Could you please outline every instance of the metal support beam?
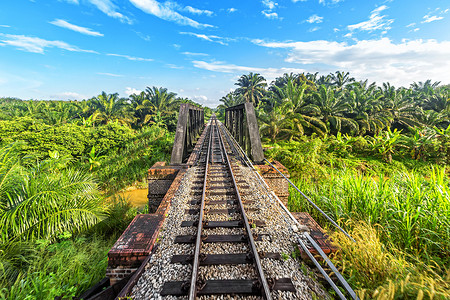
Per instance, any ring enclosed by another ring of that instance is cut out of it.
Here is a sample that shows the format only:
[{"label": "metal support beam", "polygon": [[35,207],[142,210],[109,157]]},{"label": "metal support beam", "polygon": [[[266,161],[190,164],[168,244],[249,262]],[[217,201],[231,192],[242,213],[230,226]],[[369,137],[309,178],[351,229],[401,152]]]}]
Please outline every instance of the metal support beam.
[{"label": "metal support beam", "polygon": [[252,103],[246,103],[227,108],[225,115],[225,125],[232,135],[245,150],[254,162],[262,162],[264,159],[263,151],[259,133],[259,129],[254,108]]},{"label": "metal support beam", "polygon": [[180,107],[175,136],[172,152],[170,164],[173,165],[178,165],[182,164],[183,160],[187,155],[189,151],[193,149],[196,140],[203,128],[204,120],[204,114],[203,109],[197,107],[186,103],[182,103]]}]

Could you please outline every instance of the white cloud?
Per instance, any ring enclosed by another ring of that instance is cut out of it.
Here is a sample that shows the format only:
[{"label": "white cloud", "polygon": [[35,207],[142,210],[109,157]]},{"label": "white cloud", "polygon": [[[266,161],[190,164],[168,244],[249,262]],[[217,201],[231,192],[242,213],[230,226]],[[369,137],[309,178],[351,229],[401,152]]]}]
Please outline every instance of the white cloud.
[{"label": "white cloud", "polygon": [[305,72],[305,69],[295,68],[267,68],[255,67],[241,66],[232,64],[228,64],[221,62],[193,61],[194,66],[197,68],[203,69],[215,72],[226,73],[230,73],[239,74],[251,72],[256,72],[264,76],[269,81],[274,79],[278,76],[280,76],[285,73],[298,73]]},{"label": "white cloud", "polygon": [[304,20],[309,23],[319,23],[323,22],[323,17],[319,17],[318,15],[314,14],[315,15],[311,15],[307,20]]},{"label": "white cloud", "polygon": [[0,27],[9,28],[12,26],[6,25],[0,25]]},{"label": "white cloud", "polygon": [[204,104],[208,102],[208,97],[204,95],[196,95],[192,97],[194,99],[192,100],[201,104]]},{"label": "white cloud", "polygon": [[212,16],[213,14],[213,12],[208,10],[204,10],[192,7],[193,6],[182,6],[176,2],[166,1],[164,4],[165,7],[171,10],[183,12],[187,12],[193,14],[199,15],[203,15]]},{"label": "white cloud", "polygon": [[237,9],[235,8],[228,8],[227,11],[228,13],[232,13],[237,11]]},{"label": "white cloud", "polygon": [[270,0],[262,0],[262,2],[263,6],[267,7],[270,10],[272,10],[279,4],[275,2]]},{"label": "white cloud", "polygon": [[88,28],[75,25],[68,22],[64,20],[58,19],[53,20],[55,21],[48,22],[54,25],[74,31],[87,35],[96,36],[104,36],[103,34],[92,30]]},{"label": "white cloud", "polygon": [[80,100],[88,98],[86,95],[83,95],[76,92],[61,92],[63,93],[59,93],[52,95],[50,95],[50,99],[67,100]]},{"label": "white cloud", "polygon": [[161,19],[168,21],[174,22],[180,25],[190,26],[196,28],[200,28],[215,27],[208,24],[203,24],[184,16],[173,10],[170,4],[164,5],[154,0],[130,0],[131,3],[138,8],[147,13],[155,16]]},{"label": "white cloud", "polygon": [[198,53],[186,52],[182,52],[182,54],[189,56],[209,56],[209,54],[203,53]]},{"label": "white cloud", "polygon": [[64,1],[71,4],[75,4],[78,5],[79,4],[79,0],[62,0]]},{"label": "white cloud", "polygon": [[214,35],[196,34],[198,33],[188,32],[178,32],[183,35],[188,35],[196,37],[200,39],[206,40],[206,41],[218,43],[224,45],[228,45],[228,43],[226,42],[233,41],[234,39],[222,37]]},{"label": "white cloud", "polygon": [[415,23],[411,23],[406,26],[407,27],[413,27],[417,24]]},{"label": "white cloud", "polygon": [[179,66],[174,64],[166,64],[167,67],[173,69],[181,69],[185,68],[183,66]]},{"label": "white cloud", "polygon": [[95,6],[101,11],[110,17],[118,19],[122,22],[125,23],[132,24],[132,23],[131,19],[126,16],[125,16],[117,11],[117,6],[110,0],[88,0],[89,2]]},{"label": "white cloud", "polygon": [[262,0],[262,4],[265,8],[266,6],[266,10],[261,11],[261,12],[266,18],[271,19],[278,19],[279,17],[277,13],[273,11],[278,5],[279,4],[275,2],[270,0]]},{"label": "white cloud", "polygon": [[113,54],[109,53],[108,56],[113,56],[118,57],[125,58],[132,61],[145,61],[150,62],[148,61],[153,61],[153,59],[147,58],[135,57],[127,55],[115,54]]},{"label": "white cloud", "polygon": [[101,75],[112,77],[123,77],[123,75],[111,73],[99,72],[96,74]]},{"label": "white cloud", "polygon": [[310,29],[309,28],[309,32],[314,32],[320,29],[320,27],[316,27],[318,26],[314,27]]},{"label": "white cloud", "polygon": [[[332,4],[336,4],[343,1],[345,0],[332,0],[328,1],[324,0],[319,0],[319,3],[325,5]],[[305,0],[296,0],[299,1],[307,1]],[[295,0],[294,2],[296,2]]]},{"label": "white cloud", "polygon": [[445,17],[439,16],[435,16],[425,15],[423,18],[425,19],[421,22],[424,23],[428,23],[439,20],[441,20]]},{"label": "white cloud", "polygon": [[73,52],[78,52],[97,53],[96,51],[88,50],[84,50],[77,47],[69,44],[65,42],[56,40],[54,41],[47,40],[36,37],[25,36],[23,35],[18,35],[4,34],[0,33],[0,45],[3,46],[7,45],[12,46],[24,51],[43,54],[47,48],[57,48]]},{"label": "white cloud", "polygon": [[447,14],[450,10],[450,9],[447,9],[443,10],[440,8],[436,8],[436,9],[429,13],[423,17],[424,20],[420,23],[428,23],[444,19],[444,17],[442,17],[442,15]]},{"label": "white cloud", "polygon": [[348,29],[352,31],[355,30],[367,31],[382,30],[387,30],[391,29],[390,25],[395,21],[392,19],[385,19],[386,15],[380,15],[380,13],[389,8],[385,5],[382,5],[372,11],[369,17],[369,20],[352,25],[347,26]]},{"label": "white cloud", "polygon": [[275,12],[265,11],[260,12],[267,18],[272,19],[276,19],[278,18],[278,14]]},{"label": "white cloud", "polygon": [[151,37],[150,36],[137,31],[136,32],[136,33],[139,37],[145,41],[147,41],[147,42],[151,40]]},{"label": "white cloud", "polygon": [[186,6],[184,9],[184,10],[193,14],[201,15],[203,14],[208,16],[212,16],[213,14],[213,12],[208,10],[203,10],[191,7],[192,6]]},{"label": "white cloud", "polygon": [[388,81],[394,84],[407,86],[414,81],[429,79],[450,82],[450,59],[450,41],[439,42],[435,40],[405,40],[400,43],[395,43],[386,38],[375,40],[368,40],[358,41],[354,44],[341,43],[322,40],[307,42],[266,42],[262,40],[252,40],[255,44],[265,47],[290,50],[285,62],[300,64],[303,68],[307,66],[310,72],[319,69],[325,73],[334,72],[339,69],[348,71],[357,78],[366,79],[380,83]]},{"label": "white cloud", "polygon": [[125,91],[124,92],[127,96],[128,97],[133,94],[139,95],[142,91],[140,90],[134,89],[136,88],[126,87]]}]

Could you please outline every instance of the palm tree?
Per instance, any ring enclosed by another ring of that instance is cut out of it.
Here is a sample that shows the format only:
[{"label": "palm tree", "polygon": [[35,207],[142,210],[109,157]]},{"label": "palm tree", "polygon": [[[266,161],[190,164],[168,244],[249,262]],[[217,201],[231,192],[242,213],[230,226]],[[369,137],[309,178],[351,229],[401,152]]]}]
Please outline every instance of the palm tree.
[{"label": "palm tree", "polygon": [[434,110],[434,111],[439,113],[443,111],[448,110],[450,107],[450,89],[444,88],[440,88],[436,89],[431,93],[423,97],[423,101],[422,105],[423,105],[425,110]]},{"label": "palm tree", "polygon": [[249,75],[244,75],[240,77],[238,81],[235,85],[240,87],[236,89],[236,93],[240,94],[244,97],[246,101],[254,104],[254,106],[257,106],[262,98],[263,98],[266,92],[265,88],[267,84],[264,77],[257,73],[250,72]]},{"label": "palm tree", "polygon": [[165,88],[160,87],[160,88],[153,86],[152,88],[148,87],[146,89],[146,96],[150,103],[153,107],[155,112],[159,111],[162,113],[170,113],[177,103],[176,98],[176,93],[170,92]]},{"label": "palm tree", "polygon": [[381,100],[382,94],[376,90],[375,84],[367,85],[367,81],[363,82],[352,83],[347,90],[345,97],[351,108],[351,112],[349,115],[358,122],[360,135],[364,135],[367,131],[373,134],[378,134],[382,128],[390,125],[391,120],[389,114],[383,107]]},{"label": "palm tree", "polygon": [[411,84],[411,88],[414,92],[425,93],[429,93],[431,90],[431,92],[437,88],[439,86],[440,82],[441,81],[439,81],[432,83],[433,82],[429,79],[424,82],[419,81],[419,82]]},{"label": "palm tree", "polygon": [[345,72],[336,71],[335,74],[331,74],[331,80],[333,83],[333,85],[342,90],[344,87],[346,85],[355,81],[355,78],[351,77],[349,72],[343,73]]},{"label": "palm tree", "polygon": [[410,128],[416,126],[423,126],[418,119],[418,115],[422,114],[422,108],[417,106],[413,101],[412,91],[405,89],[399,89],[401,90],[394,91],[390,90],[388,94],[383,96],[384,106],[391,115],[392,121],[393,126],[398,127],[403,127]]},{"label": "palm tree", "polygon": [[223,103],[223,104],[220,105],[224,107],[225,108],[231,107],[245,102],[245,100],[242,95],[231,92],[226,95],[227,96],[222,97],[219,101]]},{"label": "palm tree", "polygon": [[153,115],[155,110],[149,99],[148,100],[147,95],[143,90],[142,92],[138,94],[134,94],[130,95],[130,99],[131,105],[133,108],[135,119],[135,124],[141,127],[146,123],[148,123],[151,118]]},{"label": "palm tree", "polygon": [[326,125],[319,119],[308,115],[307,112],[309,107],[306,101],[306,92],[309,86],[304,82],[301,84],[296,84],[293,79],[288,79],[283,88],[275,87],[276,92],[274,93],[276,101],[280,104],[281,109],[286,117],[286,122],[283,123],[288,125],[283,132],[288,133],[288,135],[291,140],[294,136],[300,136],[304,134],[305,128],[309,128],[313,132],[315,132],[321,136],[323,136],[327,131]]},{"label": "palm tree", "polygon": [[165,124],[171,131],[176,125],[176,119],[177,111],[176,106],[180,103],[176,97],[176,93],[170,92],[165,88],[160,87],[160,88],[153,86],[152,88],[148,87],[146,89],[146,95],[148,102],[144,101],[144,105],[147,107],[152,107],[153,117],[147,120],[155,124]]},{"label": "palm tree", "polygon": [[372,148],[380,154],[381,154],[384,160],[389,163],[392,163],[392,156],[395,152],[398,144],[401,142],[400,135],[401,131],[397,131],[395,128],[392,132],[389,127],[379,135],[374,136],[374,139],[372,143]]},{"label": "palm tree", "polygon": [[276,106],[271,112],[267,113],[263,112],[260,117],[262,124],[260,127],[260,131],[261,135],[268,137],[271,142],[276,142],[277,138],[282,131],[283,127],[283,123],[286,120],[281,107]]},{"label": "palm tree", "polygon": [[94,120],[98,120],[104,123],[108,123],[113,121],[117,121],[121,123],[128,124],[132,121],[129,116],[129,112],[126,111],[127,107],[126,99],[119,98],[118,93],[112,94],[107,94],[103,91],[100,95],[90,100],[95,110],[94,116]]},{"label": "palm tree", "polygon": [[102,216],[100,199],[94,177],[85,172],[67,165],[69,160],[58,156],[55,152],[51,158],[38,163],[28,162],[27,167],[22,166],[20,155],[18,151],[19,143],[0,148],[0,221],[1,242],[6,244],[15,241],[33,240],[41,238],[52,239],[64,231],[75,232],[88,228],[98,222]]},{"label": "palm tree", "polygon": [[339,90],[335,92],[330,86],[321,85],[318,92],[313,94],[313,103],[308,108],[311,112],[320,118],[329,128],[335,132],[339,132],[345,127],[351,132],[356,132],[360,129],[358,123],[354,120],[345,116],[345,114],[351,110],[350,104],[343,100],[342,94]]}]

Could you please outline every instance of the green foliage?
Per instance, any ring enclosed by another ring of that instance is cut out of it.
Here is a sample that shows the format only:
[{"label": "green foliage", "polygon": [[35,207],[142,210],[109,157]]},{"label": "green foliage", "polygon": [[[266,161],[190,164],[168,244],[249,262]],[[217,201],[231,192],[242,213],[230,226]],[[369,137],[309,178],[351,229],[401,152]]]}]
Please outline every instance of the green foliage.
[{"label": "green foliage", "polygon": [[20,166],[21,160],[17,149],[18,143],[0,149],[0,157],[3,157],[0,175],[0,191],[2,195],[0,205],[0,223],[1,243],[8,243],[23,240],[32,240],[40,238],[53,239],[61,232],[66,231],[75,232],[84,230],[95,224],[102,216],[100,206],[97,185],[92,176],[81,170],[77,170],[69,165],[69,160],[54,153],[53,157],[40,162],[29,163],[26,167]]},{"label": "green foliage", "polygon": [[96,173],[101,183],[101,188],[109,194],[116,192],[128,186],[141,182],[146,176],[147,170],[157,161],[167,161],[170,157],[173,140],[173,134],[169,133],[166,129],[155,126],[145,128],[138,132],[134,138],[128,142],[124,148],[118,151],[115,156],[105,156],[101,161]]},{"label": "green foliage", "polygon": [[[359,175],[355,171],[346,170],[329,174],[328,179],[314,185],[305,180],[297,180],[296,183],[298,187],[312,197],[313,201],[334,219],[339,220],[364,220],[370,224],[379,224],[386,229],[382,237],[384,242],[390,241],[400,249],[417,256],[422,256],[426,261],[430,256],[446,260],[444,253],[448,252],[450,248],[450,234],[448,230],[450,226],[450,181],[445,173],[445,169],[434,168],[429,171],[426,177],[412,171],[396,172],[389,178],[385,178],[382,173],[376,178]],[[313,214],[318,215],[310,208],[305,206],[305,202],[298,194],[294,194],[290,197],[292,202]]]},{"label": "green foliage", "polygon": [[104,155],[109,154],[114,154],[118,150],[124,148],[129,144],[130,140],[134,139],[135,137],[134,131],[130,128],[126,126],[121,125],[116,122],[111,122],[105,125],[97,127],[91,131],[91,132],[88,150],[93,149],[90,147],[95,146],[96,151],[101,151]]},{"label": "green foliage", "polygon": [[[445,143],[436,147],[438,135],[421,135],[435,127],[440,131],[450,125],[450,87],[440,86],[438,82],[433,83],[429,80],[412,84],[410,88],[396,88],[385,82],[379,87],[374,83],[369,84],[368,80],[358,82],[347,72],[339,72],[319,77],[317,73],[285,74],[277,78],[266,88],[265,79],[258,74],[251,73],[240,77],[237,83],[239,87],[220,99],[224,103],[217,108],[218,117],[223,119],[225,108],[245,101],[255,103],[262,139],[273,142],[288,141],[300,141],[304,135],[312,136],[316,135],[324,137],[328,134],[366,137],[367,139],[374,138],[373,150],[390,162],[394,153],[405,152],[400,147],[408,147],[414,159],[427,159],[450,162],[450,147]],[[343,146],[338,155],[344,155],[347,150],[341,142],[337,147]],[[415,136],[420,131],[420,137]],[[403,133],[397,137],[397,133]]]},{"label": "green foliage", "polygon": [[0,277],[0,299],[55,299],[55,297],[62,297],[65,299],[70,299],[75,296],[79,296],[85,290],[104,277],[105,271],[107,264],[107,253],[117,238],[117,236],[113,236],[106,238],[94,235],[89,237],[80,237],[73,239],[61,239],[59,242],[51,244],[37,242],[34,246],[31,256],[27,254],[27,262],[24,269],[17,273],[15,277],[7,278],[4,273]]},{"label": "green foliage", "polygon": [[[147,171],[155,161],[168,161],[174,136],[168,130],[175,129],[179,99],[162,87],[144,92],[143,102],[130,104],[124,99],[118,99],[116,94],[103,93],[98,98],[80,102],[48,101],[23,101],[16,99],[0,99],[0,299],[41,299],[70,298],[77,296],[104,276],[107,263],[107,252],[119,235],[139,211],[131,206],[126,199],[119,197],[104,198],[132,184],[143,184]],[[103,188],[104,196],[100,194],[99,187]],[[146,111],[147,103],[152,108]],[[144,124],[154,124],[151,128]],[[148,206],[142,212],[148,212]]]},{"label": "green foliage", "polygon": [[[342,249],[334,259],[352,285],[358,289],[358,294],[361,299],[371,298],[386,299],[385,297],[404,299],[426,297],[440,299],[448,298],[449,274],[445,266],[449,266],[450,236],[450,179],[447,167],[428,163],[410,156],[410,152],[413,148],[402,139],[403,146],[395,149],[405,156],[393,156],[391,164],[382,159],[368,156],[373,152],[365,138],[339,135],[311,138],[302,137],[302,142],[278,143],[266,151],[266,157],[278,160],[290,170],[292,181],[326,213],[339,223],[357,239],[356,245],[343,235],[335,234],[334,238]],[[325,228],[330,224],[300,195],[291,188],[288,206],[291,211],[307,211]],[[364,223],[345,222],[348,220],[358,220]]]},{"label": "green foliage", "polygon": [[69,155],[75,157],[82,155],[86,151],[86,146],[89,142],[89,129],[72,124],[68,124],[57,126],[53,126],[42,124],[36,124],[31,126],[28,131],[21,132],[16,135],[11,137],[12,140],[22,140],[27,142],[21,149],[22,154],[34,152],[40,157],[47,157],[49,151],[59,151],[57,152],[64,156]]},{"label": "green foliage", "polygon": [[392,156],[395,152],[396,147],[400,142],[401,132],[396,129],[392,132],[389,127],[388,129],[379,135],[376,135],[371,143],[372,149],[380,154],[386,162],[391,163],[392,161]]}]

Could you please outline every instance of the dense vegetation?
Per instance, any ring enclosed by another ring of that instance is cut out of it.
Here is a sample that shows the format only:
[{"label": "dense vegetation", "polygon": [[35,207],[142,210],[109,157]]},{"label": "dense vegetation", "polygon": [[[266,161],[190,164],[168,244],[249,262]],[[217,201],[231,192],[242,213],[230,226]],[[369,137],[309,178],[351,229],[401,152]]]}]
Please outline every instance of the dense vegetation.
[{"label": "dense vegetation", "polygon": [[[339,233],[333,233],[333,239],[342,248],[333,258],[362,298],[399,299],[444,299],[449,297],[450,283],[449,259],[450,223],[450,87],[427,81],[412,84],[409,88],[396,88],[386,83],[379,87],[366,81],[358,82],[347,73],[338,72],[325,76],[310,74],[286,74],[269,84],[258,74],[243,75],[236,84],[237,89],[222,98],[216,114],[223,116],[224,108],[244,102],[254,102],[266,151],[266,157],[279,160],[290,170],[293,181],[325,211],[351,233],[358,243],[353,243]],[[167,160],[171,149],[179,104],[190,100],[180,98],[163,88],[152,87],[137,95],[131,95],[128,99],[105,93],[85,101],[24,101],[12,98],[0,99],[0,260],[0,298],[17,299],[52,299],[58,296],[69,298],[76,296],[102,277],[107,264],[106,253],[129,222],[139,211],[114,194],[127,187],[145,185],[145,171],[156,161]],[[289,200],[289,208],[294,211],[307,211],[332,233],[328,223],[293,190]]]},{"label": "dense vegetation", "polygon": [[[310,74],[287,74],[278,78],[268,86],[264,78],[258,74],[243,75],[236,84],[238,88],[221,99],[220,114],[228,107],[247,101],[254,103],[260,122],[260,130],[267,147],[266,157],[279,160],[290,170],[293,181],[327,213],[353,235],[357,243],[352,242],[342,234],[334,233],[333,237],[341,249],[333,259],[357,290],[361,298],[398,299],[448,299],[450,287],[449,253],[450,247],[450,180],[449,176],[450,152],[450,86],[443,86],[429,81],[414,83],[408,88],[396,88],[387,83],[379,87],[366,81],[358,82],[347,73],[338,72],[325,76]],[[331,230],[328,222],[292,189],[288,207],[293,211],[307,211],[325,227]]]},{"label": "dense vegetation", "polygon": [[137,213],[145,212],[146,208],[140,211],[130,206],[125,199],[113,195],[118,191],[130,186],[145,185],[146,170],[155,162],[167,160],[169,156],[180,103],[192,101],[178,98],[166,89],[153,87],[138,95],[131,95],[130,99],[120,98],[115,94],[103,93],[91,99],[82,101],[24,101],[12,98],[0,99],[0,275],[0,299],[53,299],[60,296],[69,299],[80,294],[104,276],[107,263],[106,255],[114,242]]}]

